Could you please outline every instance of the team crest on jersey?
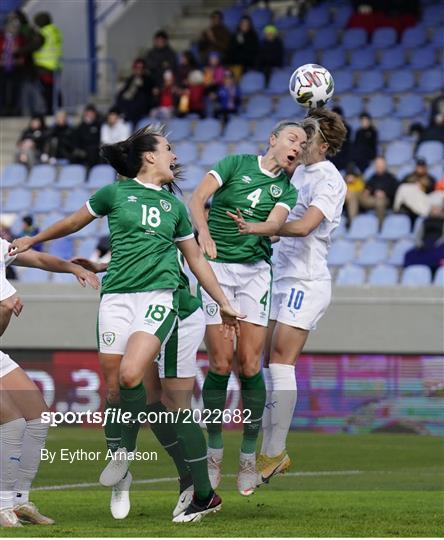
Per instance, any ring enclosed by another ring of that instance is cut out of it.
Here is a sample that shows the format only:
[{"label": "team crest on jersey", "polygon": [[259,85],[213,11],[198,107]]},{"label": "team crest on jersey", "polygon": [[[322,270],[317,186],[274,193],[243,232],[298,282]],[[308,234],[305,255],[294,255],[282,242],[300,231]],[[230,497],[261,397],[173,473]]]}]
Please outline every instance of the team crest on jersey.
[{"label": "team crest on jersey", "polygon": [[276,198],[281,196],[282,194],[282,189],[278,186],[274,184],[273,183],[270,187],[270,192],[272,196]]},{"label": "team crest on jersey", "polygon": [[216,315],[218,310],[218,307],[216,303],[212,303],[207,305],[206,306],[206,311],[208,315],[212,317]]},{"label": "team crest on jersey", "polygon": [[115,336],[116,337],[114,332],[104,332],[102,335],[103,342],[107,345],[109,346],[113,344],[115,340]]},{"label": "team crest on jersey", "polygon": [[130,195],[132,196],[128,196],[128,202],[137,202],[138,199],[137,196]]},{"label": "team crest on jersey", "polygon": [[252,182],[252,178],[250,176],[244,175],[242,177],[242,181],[248,184]]},{"label": "team crest on jersey", "polygon": [[170,212],[170,211],[172,207],[170,203],[169,202],[162,199],[160,200],[160,204],[162,208],[165,212]]}]

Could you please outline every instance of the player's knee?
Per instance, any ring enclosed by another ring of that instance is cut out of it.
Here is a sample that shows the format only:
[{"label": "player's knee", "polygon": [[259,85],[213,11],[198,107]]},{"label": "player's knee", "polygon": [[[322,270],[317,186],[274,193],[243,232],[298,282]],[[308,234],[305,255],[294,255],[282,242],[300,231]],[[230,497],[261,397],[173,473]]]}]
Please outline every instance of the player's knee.
[{"label": "player's knee", "polygon": [[138,385],[141,381],[139,374],[133,371],[128,369],[121,372],[119,378],[119,382],[121,387],[126,388],[132,388]]},{"label": "player's knee", "polygon": [[210,370],[218,375],[229,375],[231,372],[231,363],[228,361],[221,361],[217,362],[213,362],[211,366]]}]

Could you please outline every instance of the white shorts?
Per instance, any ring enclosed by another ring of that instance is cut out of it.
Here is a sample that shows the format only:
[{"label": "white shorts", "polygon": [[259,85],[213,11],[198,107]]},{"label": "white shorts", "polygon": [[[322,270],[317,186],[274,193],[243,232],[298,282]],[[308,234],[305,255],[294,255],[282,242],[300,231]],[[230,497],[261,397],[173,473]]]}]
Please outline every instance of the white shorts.
[{"label": "white shorts", "polygon": [[0,378],[2,378],[15,369],[19,367],[19,366],[16,362],[11,359],[9,355],[0,351]]},{"label": "white shorts", "polygon": [[176,311],[173,307],[173,290],[168,288],[163,290],[145,292],[104,294],[100,303],[97,327],[99,351],[103,353],[124,355],[128,340],[133,333],[140,331],[157,336],[162,343],[167,339],[174,328],[177,316]]},{"label": "white shorts", "polygon": [[196,374],[196,358],[199,347],[203,341],[205,330],[205,318],[202,309],[198,309],[184,320],[178,320],[174,330],[167,341],[164,342],[157,360],[160,378],[183,378],[194,377]]},{"label": "white shorts", "polygon": [[[244,321],[263,326],[268,326],[270,306],[271,284],[271,266],[264,261],[250,264],[209,262],[221,287],[233,308],[246,316]],[[218,304],[206,292],[203,288],[199,287],[202,297],[202,303],[207,325],[222,324]]]},{"label": "white shorts", "polygon": [[271,306],[270,319],[295,327],[307,330],[314,330],[317,323],[327,310],[331,300],[331,280],[299,280],[292,278],[284,278],[277,281],[273,282],[273,290]]}]

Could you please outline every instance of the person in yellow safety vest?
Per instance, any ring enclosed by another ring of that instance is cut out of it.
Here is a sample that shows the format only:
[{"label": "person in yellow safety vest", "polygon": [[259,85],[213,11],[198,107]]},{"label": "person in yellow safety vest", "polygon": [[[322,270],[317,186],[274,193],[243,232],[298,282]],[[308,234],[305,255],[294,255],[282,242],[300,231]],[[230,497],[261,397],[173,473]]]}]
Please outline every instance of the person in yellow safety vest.
[{"label": "person in yellow safety vest", "polygon": [[38,29],[44,39],[42,47],[33,53],[33,59],[39,73],[39,78],[42,85],[44,97],[46,105],[46,113],[49,114],[53,113],[53,97],[55,77],[55,73],[61,69],[61,62],[63,37],[59,28],[53,24],[52,19],[50,14],[46,12],[38,12],[34,18],[34,22]]}]

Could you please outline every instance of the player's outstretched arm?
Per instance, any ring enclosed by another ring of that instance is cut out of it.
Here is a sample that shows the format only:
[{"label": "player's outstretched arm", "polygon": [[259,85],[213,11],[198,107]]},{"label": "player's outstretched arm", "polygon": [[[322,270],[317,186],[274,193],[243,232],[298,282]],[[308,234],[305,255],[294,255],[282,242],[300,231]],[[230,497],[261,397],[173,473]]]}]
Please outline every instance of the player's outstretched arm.
[{"label": "player's outstretched arm", "polygon": [[27,236],[13,240],[10,245],[9,252],[12,255],[16,255],[25,251],[31,248],[36,244],[47,241],[67,236],[83,228],[96,218],[90,213],[85,205],[80,209],[69,216],[59,221],[32,237]]},{"label": "player's outstretched arm", "polygon": [[190,200],[189,205],[192,221],[198,233],[198,242],[204,254],[208,255],[211,259],[215,259],[217,256],[217,252],[216,245],[210,234],[205,212],[205,205],[213,194],[220,188],[219,184],[212,174],[207,174],[203,179],[199,185],[194,191]]},{"label": "player's outstretched arm", "polygon": [[88,259],[80,257],[72,258],[70,262],[81,266],[87,270],[96,274],[99,273],[106,272],[108,267],[108,263],[104,263],[94,262]]},{"label": "player's outstretched arm", "polygon": [[24,253],[20,253],[13,262],[14,265],[37,268],[46,271],[60,273],[71,273],[75,275],[80,284],[84,287],[88,284],[95,289],[99,289],[100,283],[95,274],[79,265],[48,254],[31,250]]},{"label": "player's outstretched arm", "polygon": [[279,230],[277,234],[282,237],[307,237],[314,229],[320,225],[325,216],[316,206],[310,206],[301,219],[287,222]]},{"label": "player's outstretched arm", "polygon": [[236,222],[240,234],[250,234],[260,236],[267,236],[271,237],[276,235],[283,225],[288,216],[289,211],[285,206],[277,205],[270,213],[266,221],[264,222],[247,222],[243,217],[241,211],[237,208],[237,215],[227,211],[227,215]]}]

